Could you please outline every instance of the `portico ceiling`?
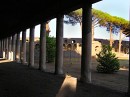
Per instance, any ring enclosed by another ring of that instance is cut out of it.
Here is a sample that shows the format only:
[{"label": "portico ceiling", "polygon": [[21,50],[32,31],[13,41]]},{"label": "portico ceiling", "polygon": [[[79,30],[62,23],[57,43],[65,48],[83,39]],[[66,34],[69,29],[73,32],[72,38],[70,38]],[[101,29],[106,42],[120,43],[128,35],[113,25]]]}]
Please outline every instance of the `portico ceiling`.
[{"label": "portico ceiling", "polygon": [[2,0],[4,1],[0,3],[0,39],[10,36],[13,34],[18,33],[23,30],[31,27],[32,26],[36,25],[43,22],[56,17],[57,14],[63,14],[72,11],[81,7],[83,3],[83,1],[88,1],[92,3],[94,3],[102,0]]}]

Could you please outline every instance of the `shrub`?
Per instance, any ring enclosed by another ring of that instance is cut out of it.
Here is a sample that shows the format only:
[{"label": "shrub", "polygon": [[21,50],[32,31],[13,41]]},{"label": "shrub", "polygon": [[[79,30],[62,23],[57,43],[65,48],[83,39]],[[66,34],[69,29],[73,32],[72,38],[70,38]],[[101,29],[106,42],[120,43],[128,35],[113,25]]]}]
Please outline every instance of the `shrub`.
[{"label": "shrub", "polygon": [[117,59],[116,54],[112,53],[112,47],[111,47],[108,45],[102,45],[102,50],[98,53],[100,54],[96,54],[97,56],[97,61],[99,64],[97,66],[97,71],[101,73],[113,73],[118,71],[120,66],[118,58]]},{"label": "shrub", "polygon": [[47,62],[53,62],[55,58],[56,45],[56,41],[54,37],[47,36],[46,39],[46,58]]},{"label": "shrub", "polygon": [[[49,62],[47,63],[52,62],[53,62],[55,58],[56,44],[56,39],[53,37],[51,37],[47,35],[46,38],[46,62]],[[35,50],[39,52],[40,54],[40,44],[39,43],[35,45]],[[40,42],[39,40],[38,42]],[[37,56],[36,55],[36,57],[37,57]]]}]

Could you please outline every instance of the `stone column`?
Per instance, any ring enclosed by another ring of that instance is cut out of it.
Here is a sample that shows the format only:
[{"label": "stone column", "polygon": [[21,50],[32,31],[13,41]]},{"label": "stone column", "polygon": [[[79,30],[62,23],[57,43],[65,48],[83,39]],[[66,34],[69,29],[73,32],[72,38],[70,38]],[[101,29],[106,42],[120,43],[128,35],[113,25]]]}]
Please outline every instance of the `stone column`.
[{"label": "stone column", "polygon": [[43,71],[47,70],[46,69],[46,23],[42,23],[40,26],[40,49],[39,62],[39,69]]},{"label": "stone column", "polygon": [[5,49],[5,59],[8,59],[8,38],[6,38],[6,42]]},{"label": "stone column", "polygon": [[0,58],[4,57],[2,55],[3,49],[2,51],[2,46],[3,42],[2,44],[3,40],[0,40]]},{"label": "stone column", "polygon": [[6,46],[5,48],[6,44],[6,39],[4,39],[3,42],[3,58],[5,58],[5,52]]},{"label": "stone column", "polygon": [[3,42],[2,44],[3,40],[0,40],[0,58],[2,58],[2,51],[3,53],[2,48],[2,46]]},{"label": "stone column", "polygon": [[55,66],[55,74],[63,74],[63,16],[62,15],[58,15],[57,19],[56,30],[56,53]]},{"label": "stone column", "polygon": [[16,38],[16,34],[12,36],[12,46],[11,50],[12,48],[11,56],[11,60],[14,61],[15,59],[15,50]]},{"label": "stone column", "polygon": [[5,54],[4,56],[5,52],[4,54],[5,50],[4,46],[5,44],[5,39],[3,39],[2,42],[2,48],[1,49],[2,53],[1,51],[2,57],[3,58],[5,58]]},{"label": "stone column", "polygon": [[92,46],[91,48],[92,44],[92,35],[91,31],[92,21],[92,15],[91,17],[92,13],[91,15],[92,4],[88,3],[84,3],[83,7],[82,18],[83,16],[82,23],[82,49],[81,64],[81,81],[89,83],[91,82],[91,52]]},{"label": "stone column", "polygon": [[25,29],[22,33],[22,47],[21,56],[21,60],[22,64],[26,64],[26,31]]},{"label": "stone column", "polygon": [[9,37],[8,40],[8,60],[11,60],[11,37]]},{"label": "stone column", "polygon": [[[130,46],[129,48],[129,70],[128,83],[128,97],[130,96]],[[130,35],[129,37],[129,47],[130,45]]]},{"label": "stone column", "polygon": [[30,27],[30,33],[29,46],[29,64],[28,65],[32,67],[34,67],[34,35],[35,27],[34,25],[31,29]]},{"label": "stone column", "polygon": [[2,40],[0,40],[0,50],[1,52],[2,44]]},{"label": "stone column", "polygon": [[15,59],[16,57],[16,62],[19,63],[20,61],[20,33],[17,33],[16,46],[16,54]]}]

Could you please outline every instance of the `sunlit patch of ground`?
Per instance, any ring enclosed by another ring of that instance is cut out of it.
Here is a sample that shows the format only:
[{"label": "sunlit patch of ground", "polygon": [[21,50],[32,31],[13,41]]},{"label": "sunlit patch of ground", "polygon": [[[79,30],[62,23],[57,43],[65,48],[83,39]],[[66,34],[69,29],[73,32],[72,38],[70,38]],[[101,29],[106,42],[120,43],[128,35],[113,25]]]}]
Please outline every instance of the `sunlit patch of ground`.
[{"label": "sunlit patch of ground", "polygon": [[57,97],[73,97],[76,92],[76,87],[77,89],[76,85],[77,87],[77,78],[66,75],[66,76],[63,82],[59,91],[56,96]]},{"label": "sunlit patch of ground", "polygon": [[130,71],[129,70],[128,68],[120,68],[120,70]]},{"label": "sunlit patch of ground", "polygon": [[0,58],[0,63],[11,62],[10,60],[6,60],[2,58]]}]

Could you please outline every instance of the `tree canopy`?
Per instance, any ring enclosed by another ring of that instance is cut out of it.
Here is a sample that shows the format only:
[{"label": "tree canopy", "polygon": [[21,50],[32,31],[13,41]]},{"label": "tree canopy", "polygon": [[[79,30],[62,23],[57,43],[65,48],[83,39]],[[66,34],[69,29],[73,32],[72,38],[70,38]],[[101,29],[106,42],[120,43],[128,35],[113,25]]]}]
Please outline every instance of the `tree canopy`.
[{"label": "tree canopy", "polygon": [[[107,13],[100,10],[94,9],[92,9],[92,42],[94,39],[94,28],[98,26],[102,26],[107,28],[107,32],[108,30],[110,34],[110,46],[112,46],[114,40],[113,39],[112,33],[116,34],[120,33],[120,40],[119,38],[120,42],[119,42],[120,44],[118,45],[121,45],[122,38],[121,37],[122,32],[127,31],[125,30],[129,28],[129,21],[126,20],[120,17],[114,16],[111,15]],[[70,13],[65,15],[68,20],[63,21],[67,24],[69,24],[76,25],[78,23],[80,23],[81,29],[82,27],[82,9],[78,9],[78,10],[71,12]],[[126,34],[130,33],[128,32],[128,30]],[[120,46],[119,47],[120,49]]]},{"label": "tree canopy", "polygon": [[[107,24],[110,23],[111,23],[115,26],[120,28],[124,30],[125,29],[128,27],[129,22],[126,20],[120,17],[114,16],[111,15],[107,13],[96,9],[92,9],[92,23],[95,19],[97,24],[98,22],[99,26],[103,26],[107,27]],[[72,12],[66,15],[66,16],[68,19],[69,20],[65,21],[66,24],[70,24],[74,25],[78,23],[81,23],[82,21],[82,9],[78,9],[78,10]]]}]

